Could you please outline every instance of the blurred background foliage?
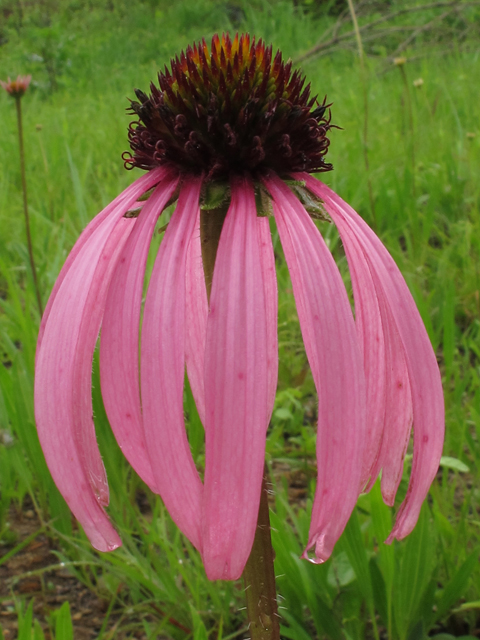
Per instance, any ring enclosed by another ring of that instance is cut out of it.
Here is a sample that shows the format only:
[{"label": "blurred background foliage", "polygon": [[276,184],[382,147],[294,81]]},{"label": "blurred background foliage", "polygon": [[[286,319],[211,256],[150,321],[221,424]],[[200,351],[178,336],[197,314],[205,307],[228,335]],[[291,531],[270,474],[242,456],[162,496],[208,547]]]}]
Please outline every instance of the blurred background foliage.
[{"label": "blurred background foliage", "polygon": [[[330,157],[336,170],[322,177],[373,226],[399,264],[418,305],[438,357],[445,388],[447,419],[445,456],[416,529],[406,541],[384,546],[394,515],[381,501],[378,485],[361,499],[332,559],[320,567],[298,560],[306,541],[315,481],[316,396],[303,346],[289,278],[276,232],[272,226],[278,268],[280,361],[279,387],[266,450],[272,483],[272,515],[283,637],[300,640],[328,638],[414,640],[480,637],[480,243],[479,2],[461,1],[366,0],[355,3],[364,56],[359,51],[347,0],[164,1],[160,0],[0,0],[0,78],[32,73],[32,85],[23,100],[29,195],[35,251],[44,302],[72,245],[87,222],[136,176],[124,171],[121,153],[126,149],[127,109],[134,86],[146,90],[158,70],[191,42],[224,31],[249,31],[278,47],[302,67],[320,100],[327,94],[338,130],[332,131]],[[125,545],[115,553],[101,556],[92,550],[50,479],[36,435],[32,399],[34,353],[39,322],[25,239],[14,104],[3,91],[0,100],[0,623],[5,638],[123,638],[213,639],[246,638],[241,585],[208,583],[199,557],[171,522],[160,500],[149,492],[124,461],[109,428],[100,396],[97,361],[93,367],[95,420],[111,487],[111,514]],[[203,432],[188,388],[184,401],[192,449],[200,469],[203,464]],[[334,226],[318,223],[349,287],[344,252]],[[411,458],[408,454],[396,506],[406,494]],[[103,608],[96,622],[90,618],[85,597]],[[59,595],[60,580],[74,580],[79,587]],[[33,548],[41,544],[43,559],[27,564]],[[151,267],[161,236],[156,236],[149,261]]]}]

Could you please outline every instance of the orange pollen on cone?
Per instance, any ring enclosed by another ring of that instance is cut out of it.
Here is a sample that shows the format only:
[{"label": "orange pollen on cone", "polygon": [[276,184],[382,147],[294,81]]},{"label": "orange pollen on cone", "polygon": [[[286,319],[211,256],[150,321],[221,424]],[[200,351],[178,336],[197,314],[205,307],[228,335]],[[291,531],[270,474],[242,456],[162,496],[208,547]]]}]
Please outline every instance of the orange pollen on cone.
[{"label": "orange pollen on cone", "polygon": [[279,173],[298,171],[325,171],[333,168],[324,160],[329,144],[327,133],[331,127],[329,106],[310,96],[310,85],[305,86],[305,79],[299,71],[292,72],[292,62],[284,63],[280,51],[272,56],[272,46],[266,47],[262,40],[256,41],[247,34],[232,38],[225,33],[221,38],[215,35],[209,48],[205,40],[188,48],[158,75],[158,86],[151,82],[150,95],[136,89],[137,102],[132,100],[129,111],[139,117],[129,127],[129,140],[132,151],[124,154],[125,167],[148,169],[167,164],[176,165],[181,171],[205,173],[210,180],[220,178],[232,172],[248,171],[254,175],[271,168]]}]

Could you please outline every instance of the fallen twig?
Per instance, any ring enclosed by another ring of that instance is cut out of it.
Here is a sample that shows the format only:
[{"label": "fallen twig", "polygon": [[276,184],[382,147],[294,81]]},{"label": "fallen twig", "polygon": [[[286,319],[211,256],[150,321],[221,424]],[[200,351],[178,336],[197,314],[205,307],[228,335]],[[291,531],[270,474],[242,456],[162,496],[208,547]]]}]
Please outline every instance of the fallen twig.
[{"label": "fallen twig", "polygon": [[394,52],[390,56],[392,59],[407,48],[410,43],[414,41],[419,34],[431,28],[435,24],[442,21],[444,19],[454,11],[454,7],[444,12],[439,16],[437,16],[427,23],[415,29],[415,30],[405,41],[400,44]]},{"label": "fallen twig", "polygon": [[[463,2],[459,0],[453,0],[449,1],[442,1],[410,7],[406,7],[380,17],[359,27],[358,30],[363,36],[363,32],[373,28],[378,25],[392,20],[401,15],[439,8],[447,7],[449,11],[443,13],[440,17],[436,17],[426,25],[419,27],[413,27],[420,32],[432,27],[431,24],[447,15],[453,10],[461,10],[468,7],[475,6],[480,6],[480,0],[474,0],[467,2]],[[331,52],[331,49],[335,46],[356,37],[356,33],[355,28],[345,33],[337,34],[341,26],[346,20],[337,20],[333,28],[333,34],[330,39],[323,41],[325,34],[322,35],[322,39],[313,47],[308,51],[294,59],[294,63],[296,64],[314,56],[321,54],[325,51]]]}]

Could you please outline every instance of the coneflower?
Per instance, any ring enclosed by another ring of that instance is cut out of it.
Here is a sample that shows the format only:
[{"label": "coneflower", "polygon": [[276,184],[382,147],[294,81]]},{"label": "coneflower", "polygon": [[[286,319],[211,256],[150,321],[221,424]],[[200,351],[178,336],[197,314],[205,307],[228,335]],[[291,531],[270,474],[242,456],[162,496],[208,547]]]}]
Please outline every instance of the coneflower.
[{"label": "coneflower", "polygon": [[[158,76],[148,95],[139,90],[130,110],[138,119],[129,126],[130,153],[123,155],[127,167],[147,170],[86,227],[67,259],[52,292],[41,324],[36,363],[35,407],[39,435],[53,478],[94,546],[103,551],[115,549],[121,542],[103,508],[109,503],[107,481],[95,438],[91,400],[91,365],[99,330],[101,387],[108,418],[123,453],[144,482],[161,496],[174,521],[202,555],[209,579],[236,579],[242,574],[254,541],[261,492],[266,436],[277,386],[277,288],[269,216],[274,217],[291,277],[303,339],[319,398],[317,448],[318,476],[307,550],[314,549],[317,562],[326,561],[345,526],[360,492],[371,486],[381,470],[383,499],[391,506],[402,475],[404,454],[414,425],[413,467],[408,492],[389,539],[404,537],[412,530],[439,463],[444,435],[444,405],[439,370],[427,333],[403,277],[380,240],[347,203],[311,174],[332,169],[326,161],[331,126],[329,105],[314,98],[303,77],[269,47],[245,34],[232,40],[228,35],[190,47]],[[185,367],[205,433],[205,473],[203,483],[193,461],[185,429],[183,401]],[[345,248],[353,284],[355,319],[341,275],[312,217],[321,217],[335,222]],[[147,292],[139,347],[142,295],[147,256],[157,220],[172,201],[177,203],[159,249]]]}]

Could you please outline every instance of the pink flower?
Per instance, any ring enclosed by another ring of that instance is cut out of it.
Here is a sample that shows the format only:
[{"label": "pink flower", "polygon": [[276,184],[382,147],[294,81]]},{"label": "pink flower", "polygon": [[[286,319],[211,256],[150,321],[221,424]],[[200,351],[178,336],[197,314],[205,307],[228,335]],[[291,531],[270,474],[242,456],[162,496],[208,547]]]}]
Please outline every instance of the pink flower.
[{"label": "pink flower", "polygon": [[7,82],[1,81],[0,79],[0,85],[13,97],[19,98],[23,96],[27,89],[31,81],[31,75],[23,76],[18,75],[16,80],[12,80],[8,78]]},{"label": "pink flower", "polygon": [[[267,429],[273,408],[277,379],[277,289],[274,257],[268,218],[258,216],[259,194],[270,202],[290,274],[305,346],[319,398],[317,449],[318,477],[307,550],[314,548],[317,562],[326,561],[346,524],[361,490],[372,485],[381,470],[384,501],[392,505],[402,474],[403,458],[414,422],[414,450],[411,483],[389,539],[405,537],[415,526],[421,505],[438,468],[444,433],[443,396],[437,362],[423,324],[403,277],[380,240],[346,202],[307,172],[330,169],[323,159],[328,147],[326,106],[315,106],[299,74],[295,74],[259,42],[225,37],[213,39],[211,53],[203,42],[172,63],[172,71],[159,75],[160,89],[152,85],[152,97],[137,91],[141,104],[131,103],[141,122],[129,131],[133,154],[126,163],[149,169],[89,223],[70,253],[51,294],[40,329],[36,363],[35,407],[39,435],[52,476],[95,548],[106,552],[122,544],[103,508],[108,504],[108,486],[92,422],[91,363],[100,327],[100,365],[102,394],[112,429],[128,461],[147,485],[161,496],[174,521],[202,555],[209,579],[236,579],[241,575],[253,543],[259,505]],[[340,232],[351,272],[355,304],[355,320],[342,278],[322,237],[302,202],[283,178],[287,174],[324,207]],[[205,286],[200,235],[201,204],[211,183],[223,190],[226,214],[219,243],[209,303]],[[206,457],[204,483],[200,478],[190,452],[184,421],[183,392],[185,366],[205,433]],[[139,348],[143,287],[147,256],[155,225],[169,201],[179,198],[160,246],[146,296]],[[138,217],[127,217],[134,207],[141,208]],[[153,188],[145,203],[138,199]]]}]

